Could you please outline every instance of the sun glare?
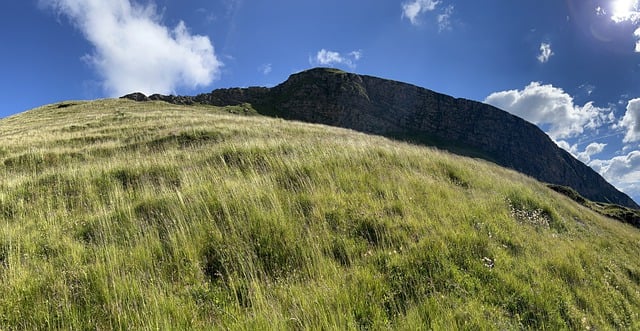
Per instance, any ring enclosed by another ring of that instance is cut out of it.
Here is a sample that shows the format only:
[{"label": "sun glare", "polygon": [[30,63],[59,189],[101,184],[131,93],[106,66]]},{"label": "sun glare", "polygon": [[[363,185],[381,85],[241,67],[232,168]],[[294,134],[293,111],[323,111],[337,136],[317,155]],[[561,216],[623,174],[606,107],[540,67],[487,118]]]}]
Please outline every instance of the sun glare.
[{"label": "sun glare", "polygon": [[614,0],[611,4],[612,19],[617,22],[621,22],[632,18],[636,12],[637,4],[638,0]]}]

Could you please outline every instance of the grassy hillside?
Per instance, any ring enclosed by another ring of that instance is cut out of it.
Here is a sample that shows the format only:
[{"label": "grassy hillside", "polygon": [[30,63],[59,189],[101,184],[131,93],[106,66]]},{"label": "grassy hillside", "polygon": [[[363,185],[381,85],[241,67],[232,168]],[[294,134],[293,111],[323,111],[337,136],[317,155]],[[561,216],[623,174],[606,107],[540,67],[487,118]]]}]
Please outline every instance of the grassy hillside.
[{"label": "grassy hillside", "polygon": [[254,116],[250,107],[181,107],[162,103],[105,100],[46,106],[0,121],[0,329],[359,329],[610,329],[640,329],[640,231],[626,224],[608,219],[531,179],[488,163],[345,130]]}]

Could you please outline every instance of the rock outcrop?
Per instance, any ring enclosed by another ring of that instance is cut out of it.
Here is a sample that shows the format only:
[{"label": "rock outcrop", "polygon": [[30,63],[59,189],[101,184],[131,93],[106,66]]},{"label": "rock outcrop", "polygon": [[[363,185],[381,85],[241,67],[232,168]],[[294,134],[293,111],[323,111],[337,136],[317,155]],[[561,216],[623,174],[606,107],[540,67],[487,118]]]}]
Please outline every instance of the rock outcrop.
[{"label": "rock outcrop", "polygon": [[140,92],[134,92],[121,97],[123,99],[128,99],[140,102],[144,102],[149,101],[149,98],[144,94]]},{"label": "rock outcrop", "polygon": [[412,85],[400,82],[324,68],[316,68],[290,76],[288,80],[273,88],[261,87],[222,89],[192,97],[180,97],[150,98],[181,104],[202,103],[220,106],[250,103],[261,114],[283,118],[342,127],[417,143],[436,146],[458,154],[482,158],[516,170],[547,183],[569,186],[590,200],[617,204],[632,208],[640,208],[630,197],[616,189],[593,170],[556,145],[544,132],[534,125],[495,107],[474,101],[452,97]]}]

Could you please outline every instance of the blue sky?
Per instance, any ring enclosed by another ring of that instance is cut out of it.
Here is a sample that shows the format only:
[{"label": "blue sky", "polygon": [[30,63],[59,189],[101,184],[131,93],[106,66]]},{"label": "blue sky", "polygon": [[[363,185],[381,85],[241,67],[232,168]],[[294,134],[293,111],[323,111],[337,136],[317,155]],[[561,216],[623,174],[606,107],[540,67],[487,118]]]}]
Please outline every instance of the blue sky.
[{"label": "blue sky", "polygon": [[0,53],[1,97],[0,117],[58,101],[112,97],[134,92],[192,95],[222,87],[273,86],[285,80],[290,74],[316,66],[331,66],[349,71],[408,82],[453,96],[488,102],[537,124],[561,146],[602,174],[610,182],[640,202],[640,7],[639,0],[509,0],[487,1],[463,0],[333,0],[317,1],[267,0],[12,0],[0,3],[0,39],[4,46]]}]

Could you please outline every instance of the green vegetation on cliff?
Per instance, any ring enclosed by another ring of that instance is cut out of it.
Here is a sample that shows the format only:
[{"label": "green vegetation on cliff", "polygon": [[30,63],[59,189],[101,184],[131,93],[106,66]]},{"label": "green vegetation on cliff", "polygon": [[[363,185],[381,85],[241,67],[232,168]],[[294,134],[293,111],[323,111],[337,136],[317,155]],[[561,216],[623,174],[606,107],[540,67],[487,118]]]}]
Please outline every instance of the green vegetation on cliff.
[{"label": "green vegetation on cliff", "polygon": [[47,105],[0,121],[0,329],[393,329],[640,329],[640,230],[600,215],[532,179],[486,162],[346,130],[255,116],[249,105],[223,108],[199,106],[182,107],[159,102],[104,100]]}]

